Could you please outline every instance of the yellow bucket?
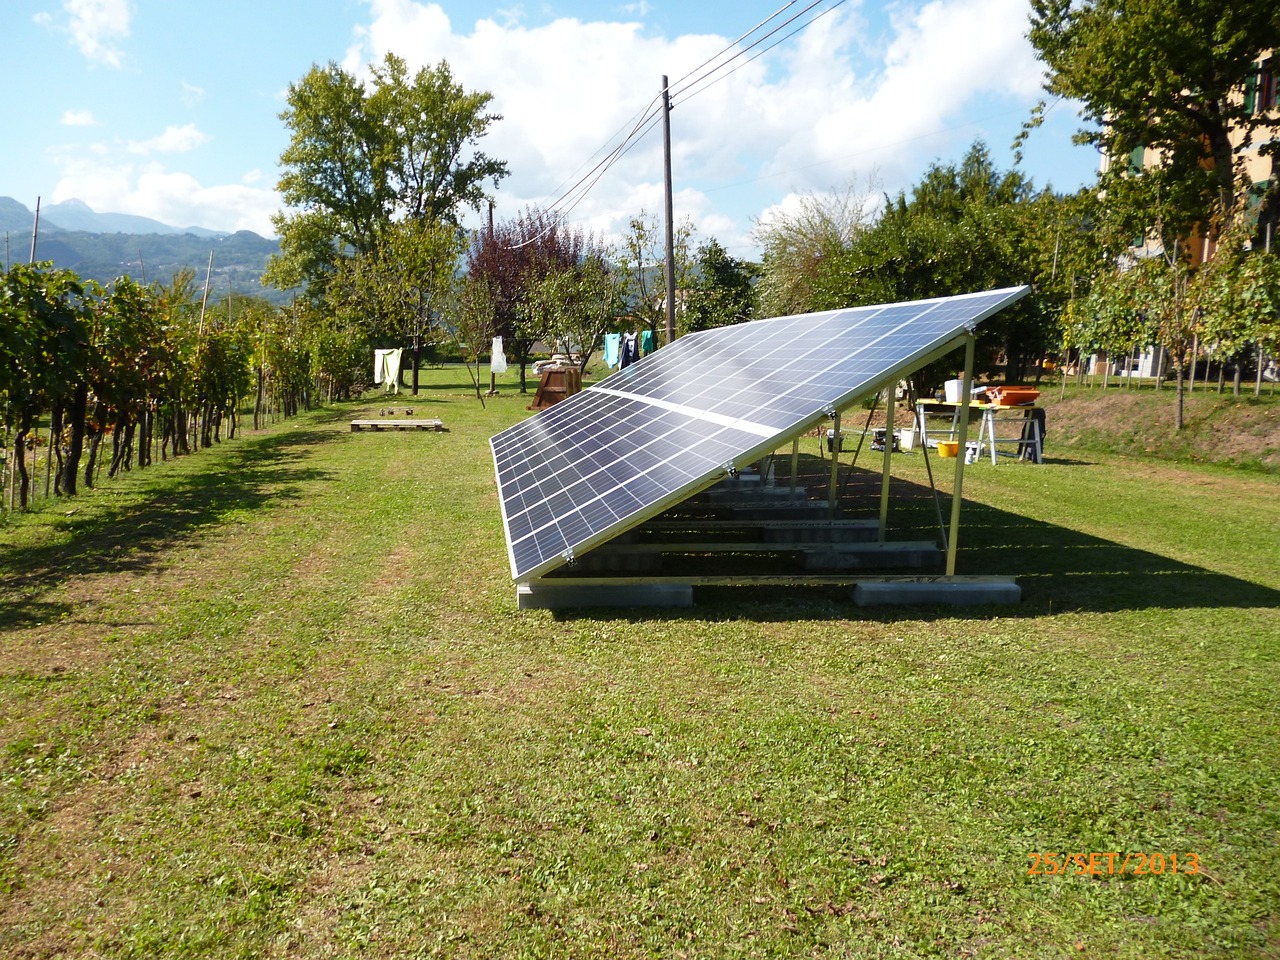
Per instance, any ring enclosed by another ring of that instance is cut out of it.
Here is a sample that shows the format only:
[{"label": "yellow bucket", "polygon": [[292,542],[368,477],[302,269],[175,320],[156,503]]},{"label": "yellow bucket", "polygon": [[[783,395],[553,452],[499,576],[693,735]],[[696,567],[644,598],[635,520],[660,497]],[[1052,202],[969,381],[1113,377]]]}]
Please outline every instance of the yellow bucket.
[{"label": "yellow bucket", "polygon": [[938,456],[945,458],[954,458],[958,455],[959,441],[941,441],[937,441]]}]

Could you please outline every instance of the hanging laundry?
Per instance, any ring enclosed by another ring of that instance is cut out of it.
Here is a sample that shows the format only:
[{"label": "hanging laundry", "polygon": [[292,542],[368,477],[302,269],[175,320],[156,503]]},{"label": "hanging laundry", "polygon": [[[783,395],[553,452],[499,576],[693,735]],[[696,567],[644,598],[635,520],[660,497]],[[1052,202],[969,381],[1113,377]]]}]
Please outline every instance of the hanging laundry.
[{"label": "hanging laundry", "polygon": [[620,368],[624,368],[636,362],[640,359],[639,350],[639,339],[637,333],[631,332],[623,335],[622,339],[620,360],[619,364]]},{"label": "hanging laundry", "polygon": [[616,333],[605,334],[603,350],[604,361],[607,367],[614,368],[618,366],[620,358],[621,335]]},{"label": "hanging laundry", "polygon": [[499,336],[493,338],[491,350],[490,368],[491,374],[502,374],[507,372],[508,366],[503,347],[503,338]]},{"label": "hanging laundry", "polygon": [[387,375],[388,373],[387,385],[390,393],[399,394],[399,388],[402,354],[402,349],[396,349],[388,356],[387,367]]},{"label": "hanging laundry", "polygon": [[380,386],[384,383],[385,379],[386,355],[393,351],[386,349],[375,349],[374,354],[373,377],[373,383]]},{"label": "hanging laundry", "polygon": [[640,335],[639,348],[642,355],[646,355],[656,350],[654,332],[649,329],[644,329]]},{"label": "hanging laundry", "polygon": [[375,383],[384,387],[384,392],[390,394],[399,392],[399,379],[402,349],[380,349],[375,351],[374,372]]},{"label": "hanging laundry", "polygon": [[383,386],[386,393],[398,393],[402,349],[377,349],[374,353],[374,383],[379,386]]}]

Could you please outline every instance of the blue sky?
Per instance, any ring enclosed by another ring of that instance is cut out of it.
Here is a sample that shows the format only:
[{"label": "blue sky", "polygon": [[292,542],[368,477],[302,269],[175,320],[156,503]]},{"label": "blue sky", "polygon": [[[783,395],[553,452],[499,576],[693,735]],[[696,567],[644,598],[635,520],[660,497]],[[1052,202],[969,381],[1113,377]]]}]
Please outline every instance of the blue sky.
[{"label": "blue sky", "polygon": [[[771,28],[814,1],[647,0],[618,4],[552,0],[523,4],[442,0],[11,0],[0,45],[11,91],[0,107],[6,144],[0,162],[0,192],[28,205],[81,199],[100,212],[134,213],[175,225],[270,233],[279,158],[289,135],[279,118],[288,86],[314,65],[335,61],[359,76],[391,50],[415,68],[445,59],[464,88],[493,93],[493,108],[504,116],[484,142],[485,151],[508,162],[511,173],[496,193],[498,219],[515,215],[528,204],[552,206],[657,93],[664,73],[674,84],[785,6]],[[957,161],[975,138],[984,139],[1002,168],[1012,165],[1011,142],[1039,95],[1040,69],[1026,40],[1028,0],[820,0],[784,33],[806,22],[804,30],[701,91],[676,96],[672,119],[676,218],[690,220],[699,239],[715,237],[736,256],[754,256],[753,230],[774,211],[792,209],[801,197],[849,189],[874,195],[910,187],[931,161]],[[635,214],[661,215],[662,143],[656,127],[608,171],[568,216],[606,240],[616,238]],[[1068,190],[1092,181],[1098,154],[1070,143],[1079,121],[1071,104],[1058,104],[1027,146],[1024,170],[1038,184]]]}]

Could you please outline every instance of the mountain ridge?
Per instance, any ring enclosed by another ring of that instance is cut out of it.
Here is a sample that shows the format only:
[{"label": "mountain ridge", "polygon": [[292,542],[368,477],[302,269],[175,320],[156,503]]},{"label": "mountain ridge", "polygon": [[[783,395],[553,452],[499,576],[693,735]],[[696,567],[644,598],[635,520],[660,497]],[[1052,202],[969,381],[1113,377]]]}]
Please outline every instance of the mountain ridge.
[{"label": "mountain ridge", "polygon": [[[75,197],[58,203],[40,206],[40,232],[80,231],[91,233],[115,233],[172,235],[191,234],[204,237],[228,236],[228,232],[196,225],[177,227],[151,218],[138,215],[95,211],[85,202]],[[34,223],[35,213],[19,201],[9,196],[0,196],[0,230],[30,232]]]},{"label": "mountain ridge", "polygon": [[[286,304],[294,293],[262,286],[260,279],[270,257],[279,253],[279,241],[245,230],[230,233],[201,227],[176,228],[148,218],[124,214],[97,213],[81,200],[71,200],[41,208],[35,259],[52,261],[56,267],[74,270],[81,278],[106,284],[125,274],[143,282],[158,280],[167,283],[179,270],[190,269],[203,281],[211,252],[214,256],[209,288],[215,297],[232,293]],[[16,199],[0,196],[0,230],[6,233],[5,266],[27,260],[35,214]]]}]

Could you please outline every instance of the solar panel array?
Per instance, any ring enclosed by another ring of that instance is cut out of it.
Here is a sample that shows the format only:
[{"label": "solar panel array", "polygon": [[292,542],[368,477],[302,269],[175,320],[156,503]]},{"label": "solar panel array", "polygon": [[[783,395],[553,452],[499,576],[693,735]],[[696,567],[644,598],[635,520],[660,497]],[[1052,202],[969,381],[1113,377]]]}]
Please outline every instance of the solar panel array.
[{"label": "solar panel array", "polygon": [[906,375],[984,319],[1024,296],[1027,286],[951,297],[768,319],[688,335],[491,439],[512,573],[518,581],[540,576],[719,480],[729,469],[744,466],[804,433],[830,413]]}]

